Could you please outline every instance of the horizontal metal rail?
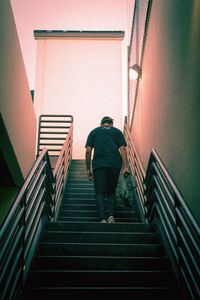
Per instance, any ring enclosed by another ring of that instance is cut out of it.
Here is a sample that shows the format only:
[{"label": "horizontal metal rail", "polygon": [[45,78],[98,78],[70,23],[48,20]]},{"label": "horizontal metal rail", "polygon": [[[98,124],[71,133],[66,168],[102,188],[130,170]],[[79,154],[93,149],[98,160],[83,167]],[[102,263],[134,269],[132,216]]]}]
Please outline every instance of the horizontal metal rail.
[{"label": "horizontal metal rail", "polygon": [[171,260],[172,264],[183,293],[183,298],[195,300],[200,299],[200,228],[192,213],[175,184],[166,169],[160,158],[154,149],[152,150],[147,168],[146,175],[139,157],[133,144],[130,131],[126,123],[124,131],[128,147],[128,155],[131,169],[139,185],[139,189],[138,193],[141,206],[143,206],[142,210],[147,221],[148,222],[154,222],[159,230],[167,251]]},{"label": "horizontal metal rail", "polygon": [[39,154],[44,147],[48,147],[48,153],[50,157],[52,156],[57,157],[59,156],[63,145],[66,138],[73,122],[73,117],[70,115],[65,115],[45,114],[40,116],[39,120],[38,135],[38,142],[37,155],[40,155]]}]

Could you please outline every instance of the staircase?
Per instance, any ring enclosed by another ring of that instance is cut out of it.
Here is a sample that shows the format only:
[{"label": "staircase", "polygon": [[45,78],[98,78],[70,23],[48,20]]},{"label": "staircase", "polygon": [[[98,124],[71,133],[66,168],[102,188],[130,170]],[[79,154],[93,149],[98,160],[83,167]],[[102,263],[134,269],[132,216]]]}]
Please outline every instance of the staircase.
[{"label": "staircase", "polygon": [[71,166],[57,222],[46,224],[28,279],[21,299],[39,299],[43,297],[49,299],[71,299],[70,296],[82,296],[93,297],[98,295],[107,296],[129,296],[134,299],[159,299],[166,297],[177,299],[182,299],[179,294],[175,278],[164,249],[154,226],[142,222],[136,203],[130,208],[125,207],[118,201],[116,207],[115,224],[98,223],[94,197],[93,183],[86,180],[85,161],[73,160]]}]

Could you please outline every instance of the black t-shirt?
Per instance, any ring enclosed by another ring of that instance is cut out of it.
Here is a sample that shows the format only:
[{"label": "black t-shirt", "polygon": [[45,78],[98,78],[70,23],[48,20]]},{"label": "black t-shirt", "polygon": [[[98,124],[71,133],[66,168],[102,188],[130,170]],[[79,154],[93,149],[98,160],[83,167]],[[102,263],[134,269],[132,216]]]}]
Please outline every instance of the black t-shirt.
[{"label": "black t-shirt", "polygon": [[122,159],[119,151],[119,147],[127,145],[123,134],[120,130],[114,127],[103,127],[101,126],[94,129],[89,133],[85,147],[90,147],[94,148],[94,152],[92,164],[93,168],[93,170],[97,169],[101,167],[110,167],[117,168],[121,169],[122,165]]}]

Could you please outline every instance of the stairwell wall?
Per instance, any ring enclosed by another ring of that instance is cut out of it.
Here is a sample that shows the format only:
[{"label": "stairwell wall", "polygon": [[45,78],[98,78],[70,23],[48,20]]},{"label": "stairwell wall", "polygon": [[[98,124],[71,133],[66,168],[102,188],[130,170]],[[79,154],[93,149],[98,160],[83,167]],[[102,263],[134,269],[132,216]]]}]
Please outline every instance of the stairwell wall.
[{"label": "stairwell wall", "polygon": [[200,97],[200,78],[199,74],[200,64],[199,56],[200,50],[200,40],[199,35],[200,21],[199,17],[200,11],[200,3],[198,0],[188,1],[152,1],[152,4],[142,64],[142,76],[139,80],[138,91],[132,123],[132,136],[135,143],[144,167],[146,170],[148,164],[150,153],[153,148],[157,151],[162,160],[185,200],[188,204],[198,221],[200,221],[200,205],[199,196],[200,192],[199,177],[200,158],[199,153],[200,127],[199,117],[200,105],[199,99]]},{"label": "stairwell wall", "polygon": [[[24,64],[15,24],[10,1],[4,0],[0,0],[0,36],[1,40],[0,47],[0,106],[1,120],[5,129],[4,135],[8,137],[1,141],[1,150],[10,172],[13,176],[13,180],[16,186],[20,186],[30,170],[35,159],[36,120],[35,114],[33,106]],[[8,151],[8,147],[12,148],[12,151]],[[13,157],[9,157],[11,152]],[[15,164],[11,163],[15,160]]]}]

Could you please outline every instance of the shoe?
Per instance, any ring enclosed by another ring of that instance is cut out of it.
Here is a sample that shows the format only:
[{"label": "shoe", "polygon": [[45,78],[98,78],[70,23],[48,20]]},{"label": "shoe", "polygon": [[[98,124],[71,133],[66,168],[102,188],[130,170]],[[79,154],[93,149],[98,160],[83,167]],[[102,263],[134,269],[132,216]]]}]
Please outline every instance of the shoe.
[{"label": "shoe", "polygon": [[107,223],[115,223],[115,220],[113,216],[109,216],[107,219]]},{"label": "shoe", "polygon": [[100,223],[107,223],[107,222],[104,218],[101,222],[100,220]]}]

